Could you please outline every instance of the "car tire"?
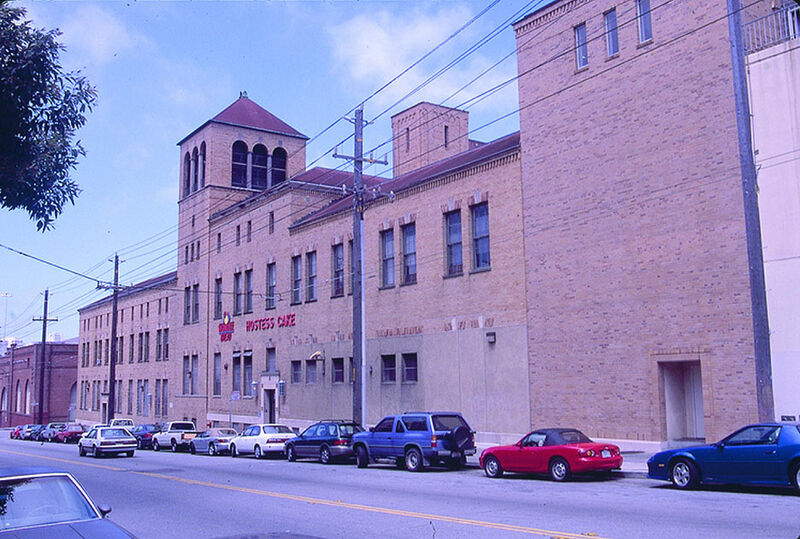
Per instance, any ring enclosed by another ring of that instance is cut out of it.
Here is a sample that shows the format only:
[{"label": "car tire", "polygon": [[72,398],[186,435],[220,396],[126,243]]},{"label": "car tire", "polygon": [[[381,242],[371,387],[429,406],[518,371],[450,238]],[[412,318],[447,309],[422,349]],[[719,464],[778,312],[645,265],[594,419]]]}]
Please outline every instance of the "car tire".
[{"label": "car tire", "polygon": [[320,450],[320,455],[319,459],[321,463],[327,465],[332,463],[332,456],[329,447],[323,445]]},{"label": "car tire", "polygon": [[79,441],[78,448],[79,456],[83,458],[86,454],[86,452],[83,447]]},{"label": "car tire", "polygon": [[171,450],[174,454],[175,453],[178,451],[178,448],[176,440],[172,439],[170,444]]},{"label": "car tire", "polygon": [[563,482],[569,480],[571,477],[571,471],[568,463],[563,457],[557,457],[552,459],[549,466],[549,471],[551,479],[557,482]]},{"label": "car tire", "polygon": [[794,487],[796,492],[800,495],[800,462],[796,462],[792,467],[790,473],[790,478]]},{"label": "car tire", "polygon": [[462,451],[466,448],[470,441],[470,430],[463,426],[459,426],[451,431],[451,440],[453,445],[453,449],[458,451]]},{"label": "car tire", "polygon": [[95,458],[99,458],[103,455],[102,454],[98,449],[96,446],[93,446],[92,452],[92,456]]},{"label": "car tire", "polygon": [[190,453],[194,455],[195,453],[196,455],[196,450],[195,446],[193,442],[191,442],[189,448]]},{"label": "car tire", "polygon": [[358,468],[366,468],[369,463],[369,458],[366,450],[363,445],[359,445],[356,449],[356,460]]},{"label": "car tire", "polygon": [[230,447],[230,453],[232,458],[235,458],[239,456],[238,451],[235,445],[233,443]]},{"label": "car tire", "polygon": [[160,446],[157,440],[153,440],[152,445],[153,452],[154,451],[160,451]]},{"label": "car tire", "polygon": [[413,447],[406,450],[405,455],[405,465],[407,470],[411,472],[421,472],[424,468],[424,464],[421,452],[416,448]]},{"label": "car tire", "polygon": [[286,449],[286,452],[287,460],[291,462],[295,462],[297,458],[296,453],[296,451],[293,445],[288,445]]},{"label": "car tire", "polygon": [[126,456],[130,458],[134,456],[134,452],[133,450],[126,452]]},{"label": "car tire", "polygon": [[499,461],[496,456],[488,455],[484,461],[484,471],[487,477],[493,478],[497,478],[502,477],[504,471]]},{"label": "car tire", "polygon": [[208,447],[207,452],[209,456],[216,456],[217,454],[217,452],[214,444],[213,443],[209,443]]},{"label": "car tire", "polygon": [[142,448],[142,440],[137,438],[137,449],[141,450]]},{"label": "car tire", "polygon": [[264,458],[264,454],[261,449],[259,445],[255,445],[254,450],[254,456],[256,459],[260,459]]},{"label": "car tire", "polygon": [[685,459],[679,459],[674,462],[670,468],[670,479],[674,486],[683,490],[687,490],[695,488],[699,481],[699,476],[697,468],[695,464],[689,460]]}]

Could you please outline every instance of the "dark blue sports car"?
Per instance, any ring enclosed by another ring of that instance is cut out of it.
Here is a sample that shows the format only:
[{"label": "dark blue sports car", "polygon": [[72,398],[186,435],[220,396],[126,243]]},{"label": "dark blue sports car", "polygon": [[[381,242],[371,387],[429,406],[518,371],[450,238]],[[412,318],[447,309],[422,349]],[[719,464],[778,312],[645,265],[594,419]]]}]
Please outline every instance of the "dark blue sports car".
[{"label": "dark blue sports car", "polygon": [[690,489],[701,483],[711,483],[792,486],[800,492],[800,423],[761,423],[744,427],[715,444],[668,450],[657,453],[648,460],[648,474],[650,478],[670,481],[679,489]]}]

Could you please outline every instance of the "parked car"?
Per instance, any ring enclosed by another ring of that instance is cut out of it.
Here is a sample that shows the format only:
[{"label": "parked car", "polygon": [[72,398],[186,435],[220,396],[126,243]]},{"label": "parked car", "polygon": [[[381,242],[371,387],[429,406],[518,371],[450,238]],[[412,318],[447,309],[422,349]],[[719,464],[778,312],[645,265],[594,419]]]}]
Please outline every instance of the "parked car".
[{"label": "parked car", "polygon": [[235,430],[231,428],[211,428],[199,434],[190,441],[190,451],[192,454],[199,453],[206,453],[212,456],[230,452],[230,442],[237,434]]},{"label": "parked car", "polygon": [[406,467],[410,471],[421,471],[427,466],[434,466],[444,464],[454,468],[460,467],[466,461],[466,456],[475,454],[474,434],[464,418],[458,412],[409,412],[399,415],[387,416],[367,431],[354,434],[352,440],[358,467],[365,468],[371,462],[387,460]]},{"label": "parked car", "polygon": [[28,426],[23,424],[12,428],[10,432],[10,438],[13,439],[20,439],[23,431],[23,430]]},{"label": "parked car", "polygon": [[36,424],[25,424],[21,432],[20,439],[27,440],[32,440],[34,432],[38,427],[39,428],[43,426]]},{"label": "parked car", "polygon": [[108,426],[115,427],[124,427],[130,431],[135,425],[132,419],[120,418],[112,419]]},{"label": "parked car", "polygon": [[721,483],[751,485],[771,485],[792,486],[800,492],[800,423],[778,422],[767,422],[743,427],[716,443],[664,451],[657,453],[648,460],[648,476],[653,479],[670,481],[679,489],[691,489],[702,483]]},{"label": "parked car", "polygon": [[93,428],[78,441],[79,456],[84,456],[90,454],[96,458],[109,454],[117,454],[124,453],[129,457],[133,457],[136,446],[136,439],[125,429],[121,427],[103,427],[99,428]]},{"label": "parked car", "polygon": [[298,458],[314,458],[327,465],[337,459],[353,458],[352,438],[354,434],[363,431],[360,425],[351,421],[339,420],[329,420],[313,424],[297,437],[289,439],[285,445],[285,453],[289,461],[294,461]]},{"label": "parked car", "polygon": [[284,425],[272,424],[260,424],[249,426],[240,434],[231,440],[230,447],[231,456],[236,457],[247,454],[252,454],[259,459],[264,457],[268,454],[283,454],[285,441],[294,437],[295,433],[288,427]]},{"label": "parked car", "polygon": [[135,537],[124,529],[104,517],[112,510],[94,503],[73,476],[66,472],[50,468],[5,468],[0,470],[0,534],[15,537],[100,537],[112,539]]},{"label": "parked car", "polygon": [[63,443],[68,443],[77,442],[86,431],[83,425],[75,423],[65,424],[65,427],[56,433],[55,441]]},{"label": "parked car", "polygon": [[55,439],[57,432],[66,426],[66,422],[51,422],[46,425],[39,435],[39,440],[51,442]]},{"label": "parked car", "polygon": [[189,421],[173,421],[168,424],[165,429],[152,435],[152,446],[154,451],[158,451],[162,448],[168,447],[174,452],[183,449],[189,449],[189,443],[197,434],[196,428],[193,422]]},{"label": "parked car", "polygon": [[137,449],[147,449],[152,448],[153,442],[153,435],[161,431],[161,428],[155,424],[141,424],[127,430],[137,439]]},{"label": "parked car", "polygon": [[31,428],[30,433],[28,439],[35,441],[42,441],[42,434],[47,425],[36,424]]},{"label": "parked car", "polygon": [[488,477],[496,478],[502,476],[504,472],[511,472],[541,474],[549,474],[554,481],[567,481],[575,474],[591,472],[606,472],[621,467],[623,459],[618,446],[611,444],[594,442],[580,431],[576,429],[559,428],[557,429],[541,429],[531,432],[513,445],[491,447],[483,451],[480,457],[480,464]]}]

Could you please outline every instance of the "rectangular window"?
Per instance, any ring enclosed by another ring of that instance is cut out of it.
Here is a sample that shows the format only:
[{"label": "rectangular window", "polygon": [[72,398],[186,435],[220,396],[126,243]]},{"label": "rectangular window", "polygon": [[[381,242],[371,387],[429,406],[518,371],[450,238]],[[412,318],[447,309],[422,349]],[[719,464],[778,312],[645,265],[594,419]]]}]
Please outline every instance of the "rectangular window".
[{"label": "rectangular window", "polygon": [[183,358],[183,394],[185,395],[189,394],[191,385],[190,374],[190,357],[186,354]]},{"label": "rectangular window", "polygon": [[575,27],[574,26],[576,59],[576,65],[578,69],[588,66],[588,51],[586,37],[586,25],[584,23]]},{"label": "rectangular window", "polygon": [[199,361],[197,355],[191,355],[191,369],[190,373],[191,383],[191,394],[195,395],[199,393],[198,389],[199,385]]},{"label": "rectangular window", "polygon": [[317,384],[317,360],[306,360],[306,384]]},{"label": "rectangular window", "polygon": [[143,361],[148,363],[150,358],[149,353],[149,342],[150,332],[145,332],[144,335],[144,354]]},{"label": "rectangular window", "polygon": [[184,325],[190,324],[191,318],[191,287],[185,287],[184,292],[184,302],[185,306],[184,311]]},{"label": "rectangular window", "polygon": [[125,337],[121,336],[118,339],[118,344],[116,352],[117,356],[117,364],[122,364],[123,362],[124,350],[124,338]]},{"label": "rectangular window", "polygon": [[192,244],[190,246],[190,261],[194,261],[195,259],[195,244],[193,241]]},{"label": "rectangular window", "polygon": [[604,14],[604,21],[606,36],[607,56],[611,57],[619,53],[617,18],[616,9],[612,9]]},{"label": "rectangular window", "polygon": [[381,358],[382,363],[381,382],[384,383],[396,383],[396,363],[394,355],[382,355]]},{"label": "rectangular window", "polygon": [[156,417],[160,416],[161,408],[162,410],[161,403],[161,379],[156,379],[155,384],[155,401],[154,414]]},{"label": "rectangular window", "polygon": [[251,221],[247,221],[246,228],[246,240],[247,242],[251,242],[252,238],[252,223]]},{"label": "rectangular window", "polygon": [[411,284],[416,283],[417,278],[416,261],[416,238],[415,223],[411,223],[402,227],[403,257],[403,284]]},{"label": "rectangular window", "polygon": [[266,365],[268,373],[273,373],[277,372],[276,357],[276,353],[275,348],[266,348],[267,360]]},{"label": "rectangular window", "polygon": [[162,331],[157,329],[156,334],[156,348],[155,361],[161,361],[162,347]]},{"label": "rectangular window", "polygon": [[168,397],[169,394],[168,389],[168,380],[164,379],[162,382],[162,396],[161,400],[162,406],[162,411],[161,415],[164,417],[168,417],[168,410],[169,406]]},{"label": "rectangular window", "polygon": [[331,254],[332,262],[332,285],[331,296],[334,297],[344,296],[344,253],[343,244],[340,243],[332,246]]},{"label": "rectangular window", "polygon": [[110,354],[110,350],[109,339],[105,339],[104,344],[104,364],[108,366]]},{"label": "rectangular window", "polygon": [[222,244],[222,240],[221,233],[218,233],[217,236],[216,249],[217,253],[220,253],[221,252]]},{"label": "rectangular window", "polygon": [[241,392],[242,383],[241,360],[241,355],[238,353],[234,353],[232,361],[232,390]]},{"label": "rectangular window", "polygon": [[302,303],[302,260],[300,256],[292,257],[292,304]]},{"label": "rectangular window", "polygon": [[132,416],[133,410],[133,397],[134,393],[133,388],[133,379],[128,380],[128,387],[127,410],[127,414]]},{"label": "rectangular window", "polygon": [[407,354],[402,354],[403,364],[403,382],[418,382],[418,375],[417,354],[413,353],[409,353]]},{"label": "rectangular window", "polygon": [[488,203],[482,203],[471,207],[472,227],[472,233],[473,269],[486,269],[490,267],[490,241],[489,230]]},{"label": "rectangular window", "polygon": [[444,149],[448,148],[449,142],[449,126],[445,125],[444,128]]},{"label": "rectangular window", "polygon": [[276,266],[274,262],[267,265],[267,286],[266,309],[274,309],[276,306]]},{"label": "rectangular window", "polygon": [[242,314],[242,273],[234,273],[234,297],[233,314],[236,315]]},{"label": "rectangular window", "polygon": [[169,329],[166,328],[162,330],[163,345],[162,348],[162,361],[167,361],[169,358]]},{"label": "rectangular window", "polygon": [[306,301],[315,301],[317,298],[317,263],[316,252],[313,251],[306,254],[306,260],[307,276],[306,280],[307,284],[307,288]]},{"label": "rectangular window", "polygon": [[332,358],[332,383],[344,383],[344,358]]},{"label": "rectangular window", "polygon": [[238,247],[241,243],[241,227],[240,225],[236,225],[235,232],[235,243]]},{"label": "rectangular window", "polygon": [[143,383],[142,393],[143,399],[143,415],[148,417],[149,413],[149,409],[151,396],[149,392],[149,380],[144,380]]},{"label": "rectangular window", "polygon": [[395,282],[394,277],[394,241],[393,228],[380,232],[381,254],[381,287],[388,287],[394,286]]},{"label": "rectangular window", "polygon": [[348,240],[349,260],[349,286],[350,284],[349,294],[353,294],[355,279],[355,266],[354,268],[355,260],[354,245],[353,240]]},{"label": "rectangular window", "polygon": [[446,268],[448,276],[457,275],[463,273],[462,244],[461,219],[460,209],[452,212],[445,214],[446,254]]},{"label": "rectangular window", "polygon": [[274,233],[275,223],[275,219],[273,210],[269,212],[268,221],[268,230],[269,234],[270,234]]},{"label": "rectangular window", "polygon": [[139,332],[138,337],[138,348],[137,363],[141,363],[143,361],[144,353],[144,334]]},{"label": "rectangular window", "polygon": [[142,414],[143,404],[142,394],[143,392],[142,379],[138,379],[136,385],[137,389],[136,412],[137,416]]},{"label": "rectangular window", "polygon": [[243,386],[243,394],[246,396],[253,396],[254,392],[253,387],[253,369],[252,352],[245,352],[244,356],[243,375],[244,373]]},{"label": "rectangular window", "polygon": [[169,298],[167,297],[168,298],[164,298],[164,312],[167,313],[169,312]]},{"label": "rectangular window", "polygon": [[193,303],[192,308],[192,322],[195,323],[199,321],[199,308],[200,304],[199,299],[199,284],[195,284],[192,288],[192,294],[193,298],[192,299]]},{"label": "rectangular window", "polygon": [[222,299],[222,278],[215,278],[214,303],[214,319],[221,319],[223,310]]},{"label": "rectangular window", "polygon": [[302,383],[302,365],[301,361],[291,361],[291,383]]},{"label": "rectangular window", "polygon": [[135,346],[134,341],[134,334],[129,335],[129,363],[133,363],[134,361],[134,350]]},{"label": "rectangular window", "polygon": [[214,353],[214,366],[213,389],[213,395],[217,396],[221,395],[221,374],[222,376],[221,368],[221,353]]},{"label": "rectangular window", "polygon": [[184,263],[187,264],[189,263],[189,245],[186,245],[185,248],[185,252]]},{"label": "rectangular window", "polygon": [[244,313],[252,313],[253,309],[253,289],[252,270],[246,270],[244,273],[244,287],[245,291],[244,304]]},{"label": "rectangular window", "polygon": [[651,17],[650,0],[637,0],[637,12],[639,36],[639,42],[644,43],[649,41],[653,38]]}]

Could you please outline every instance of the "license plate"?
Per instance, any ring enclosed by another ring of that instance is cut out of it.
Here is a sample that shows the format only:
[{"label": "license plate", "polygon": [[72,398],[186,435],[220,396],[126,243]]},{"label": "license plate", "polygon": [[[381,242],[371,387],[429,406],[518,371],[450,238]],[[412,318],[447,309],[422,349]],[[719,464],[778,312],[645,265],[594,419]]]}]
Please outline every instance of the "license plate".
[{"label": "license plate", "polygon": [[610,458],[611,456],[611,454],[609,450],[602,450],[601,452],[601,456],[604,458]]}]

